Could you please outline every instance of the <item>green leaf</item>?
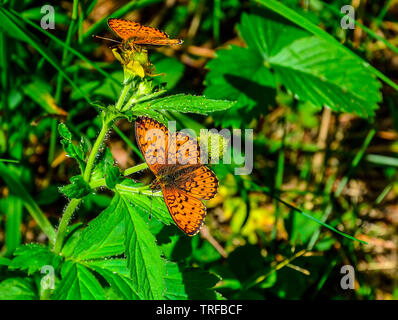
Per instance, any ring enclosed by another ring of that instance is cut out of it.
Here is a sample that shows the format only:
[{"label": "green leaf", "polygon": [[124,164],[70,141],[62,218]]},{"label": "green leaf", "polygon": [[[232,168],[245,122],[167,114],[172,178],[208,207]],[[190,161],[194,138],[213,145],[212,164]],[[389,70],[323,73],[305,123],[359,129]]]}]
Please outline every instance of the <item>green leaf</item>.
[{"label": "green leaf", "polygon": [[23,87],[23,92],[28,96],[34,101],[48,113],[51,114],[55,114],[62,115],[66,116],[67,114],[64,110],[58,107],[53,96],[51,94],[51,86],[44,82],[39,79],[35,79],[34,81],[24,86]]},{"label": "green leaf", "polygon": [[59,188],[60,192],[61,192],[69,198],[74,199],[78,199],[82,198],[87,195],[91,192],[91,189],[89,185],[80,174],[79,176],[74,176],[70,178],[71,184],[64,186]]},{"label": "green leaf", "polygon": [[328,32],[314,24],[306,18],[295,11],[291,9],[282,3],[274,0],[257,0],[255,1],[265,6],[308,31],[327,42],[332,46],[339,48],[343,52],[353,57],[374,75],[388,84],[396,90],[398,90],[398,85],[393,81],[386,76],[381,72],[362,59],[349,49],[345,47],[330,34]]},{"label": "green leaf", "polygon": [[16,269],[27,271],[29,275],[41,270],[44,265],[51,265],[56,269],[61,261],[61,257],[56,255],[52,252],[48,248],[41,245],[35,244],[28,244],[17,248],[14,253],[15,257],[14,257],[9,265],[9,269],[15,270]]},{"label": "green leaf", "polygon": [[8,278],[0,283],[0,300],[37,300],[38,296],[32,279],[26,278]]},{"label": "green leaf", "polygon": [[197,268],[182,268],[177,263],[166,261],[166,274],[165,278],[166,284],[166,291],[164,295],[165,299],[175,300],[198,299],[202,300],[205,299],[217,299],[222,298],[220,294],[212,288],[220,281],[219,277],[201,269]]},{"label": "green leaf", "polygon": [[85,265],[98,273],[106,280],[117,295],[127,300],[137,300],[141,298],[135,290],[130,276],[130,272],[127,266],[127,259],[110,259],[108,260],[99,260],[89,261],[85,262]]},{"label": "green leaf", "polygon": [[8,266],[11,262],[11,260],[7,258],[1,257],[0,258],[0,266]]},{"label": "green leaf", "polygon": [[76,246],[76,243],[79,241],[81,232],[83,231],[82,229],[84,226],[82,222],[78,222],[78,223],[70,225],[68,225],[66,232],[66,234],[63,247],[62,248],[61,255],[65,257],[69,257],[72,256],[72,253]]},{"label": "green leaf", "polygon": [[274,71],[279,82],[299,98],[304,101],[310,101],[317,106],[327,106],[336,111],[344,111],[356,114],[363,117],[368,117],[373,115],[381,96],[379,90],[381,85],[361,60],[345,51],[342,46],[335,46],[325,39],[314,36],[307,36],[308,32],[292,26],[290,22],[279,16],[275,16],[266,10],[256,10],[256,14],[243,14],[240,27],[241,35],[247,44],[249,49],[255,50],[265,65],[269,66]]},{"label": "green leaf", "polygon": [[[369,117],[373,115],[379,101],[381,101],[380,84],[362,61],[341,48],[314,36],[308,36],[309,33],[294,26],[288,21],[267,11],[256,8],[255,14],[243,14],[239,28],[242,37],[247,44],[247,48],[233,47],[229,50],[221,50],[217,52],[217,58],[209,62],[208,66],[211,70],[206,77],[206,95],[216,98],[230,97],[238,99],[238,103],[226,114],[216,115],[216,120],[223,121],[224,125],[239,125],[247,114],[250,120],[255,117],[257,113],[265,113],[267,107],[275,96],[276,82],[284,86],[301,100],[310,102],[319,107],[327,106],[337,111],[344,111],[356,114],[363,117]],[[260,106],[264,110],[257,110]]]},{"label": "green leaf", "polygon": [[270,11],[256,8],[256,9],[252,14],[242,13],[241,22],[238,27],[240,34],[242,38],[250,49],[255,51],[263,60],[267,60],[279,52],[294,41],[309,36],[308,32],[299,28],[287,20],[278,15],[275,14]]},{"label": "green leaf", "polygon": [[141,207],[127,200],[121,194],[119,203],[119,207],[125,215],[125,243],[128,266],[130,270],[134,286],[139,295],[146,299],[154,299],[156,300],[163,299],[163,294],[165,290],[165,279],[164,281],[165,269],[164,262],[161,256],[160,250],[156,243],[156,239],[149,230],[148,226],[139,213]]},{"label": "green leaf", "polygon": [[115,188],[116,184],[120,183],[123,179],[121,176],[119,168],[115,164],[113,156],[109,148],[107,147],[101,153],[96,162],[97,162],[93,171],[92,176],[93,180],[105,178],[106,185],[111,189]]},{"label": "green leaf", "polygon": [[[112,154],[109,157],[109,155],[105,157],[104,166],[104,173],[106,185],[111,189],[114,189],[117,183],[121,182],[122,178],[121,177],[119,168],[115,165],[114,160]],[[108,147],[106,150],[107,153],[111,153]]]},{"label": "green leaf", "polygon": [[61,273],[62,281],[56,286],[53,299],[58,300],[101,300],[105,299],[103,288],[95,277],[86,267],[81,264],[68,261],[63,264]]},{"label": "green leaf", "polygon": [[294,41],[268,60],[277,75],[279,80],[288,89],[302,100],[311,102],[317,106],[327,106],[336,111],[343,111],[357,114],[362,117],[369,117],[374,115],[374,110],[378,108],[378,104],[381,100],[381,95],[379,91],[381,85],[369,71],[354,58],[315,36],[312,36]]},{"label": "green leaf", "polygon": [[131,180],[127,179],[120,184],[116,186],[116,188],[119,194],[122,195],[124,200],[139,206],[141,208],[140,212],[148,215],[150,214],[158,220],[167,225],[175,224],[171,217],[166,205],[162,197],[153,197],[145,195],[139,193],[134,189],[139,186]]},{"label": "green leaf", "polygon": [[180,271],[178,264],[172,262],[166,261],[166,274],[165,278],[166,286],[166,291],[164,295],[165,298],[171,300],[188,300],[188,294],[186,293],[185,286],[183,282],[183,275]]},{"label": "green leaf", "polygon": [[118,184],[122,179],[120,173],[120,171],[118,167],[113,165],[109,165],[106,167],[106,171],[105,180],[106,184],[110,189],[114,189],[117,183]]},{"label": "green leaf", "polygon": [[121,83],[123,82],[123,71],[117,71],[112,73],[104,80],[99,80],[87,81],[86,79],[82,79],[79,88],[72,90],[70,98],[73,100],[79,100],[86,95],[89,96],[104,97],[113,100],[117,99],[119,93],[122,87]]},{"label": "green leaf", "polygon": [[64,123],[60,123],[58,126],[58,131],[61,137],[62,137],[61,144],[62,144],[64,149],[68,156],[74,159],[78,162],[81,171],[83,174],[85,167],[85,155],[84,148],[85,150],[84,142],[83,140],[78,146],[77,146],[73,144],[72,138],[72,134]]},{"label": "green leaf", "polygon": [[[27,43],[37,50],[39,54],[51,64],[71,85],[75,89],[79,90],[79,88],[70,78],[64,71],[61,65],[47,48],[42,43],[39,39],[30,32],[25,27],[22,19],[9,11],[2,5],[0,8],[0,19],[2,22],[0,25],[0,31],[3,32],[12,38],[22,41]],[[85,96],[84,97],[89,103],[89,99]]]},{"label": "green leaf", "polygon": [[20,228],[22,223],[23,209],[23,202],[21,198],[16,196],[10,193],[8,196],[0,200],[0,210],[6,214],[5,237],[5,244],[7,249],[7,253],[12,253],[21,243],[21,232]]},{"label": "green leaf", "polygon": [[197,268],[188,268],[183,271],[183,277],[185,285],[186,290],[188,294],[189,299],[193,300],[214,299],[219,299],[220,297],[217,291],[212,288],[219,282],[220,278],[217,276],[201,269]]},{"label": "green leaf", "polygon": [[162,114],[155,110],[147,109],[142,109],[136,110],[138,109],[134,108],[125,112],[125,113],[131,123],[135,117],[144,116],[146,116],[154,119],[166,125],[167,125],[167,120]]},{"label": "green leaf", "polygon": [[71,141],[72,139],[72,135],[70,131],[64,123],[59,123],[58,127],[58,131],[61,137],[64,139]]},{"label": "green leaf", "polygon": [[96,159],[95,165],[92,174],[92,180],[98,180],[104,178],[106,173],[106,166],[114,163],[113,155],[108,147],[105,147],[100,153]]},{"label": "green leaf", "polygon": [[145,102],[137,105],[134,109],[138,111],[143,110],[150,109],[160,111],[166,111],[170,110],[185,113],[195,113],[199,114],[206,115],[212,112],[230,109],[234,103],[233,101],[224,100],[220,100],[210,99],[203,96],[196,96],[180,94],[170,96],[153,100],[149,102]]},{"label": "green leaf", "polygon": [[237,103],[228,111],[215,114],[216,121],[226,126],[233,125],[238,126],[246,119],[250,119],[254,117],[253,108],[257,107],[258,112],[266,113],[268,106],[274,104],[275,100],[275,79],[271,72],[264,64],[263,58],[257,54],[254,50],[232,46],[228,49],[220,50],[216,52],[216,59],[211,61],[206,65],[211,71],[206,75],[205,82],[207,86],[204,93],[209,97],[219,99],[236,99]]},{"label": "green leaf", "polygon": [[116,193],[110,204],[105,210],[89,223],[87,227],[81,231],[71,254],[71,258],[77,261],[113,256],[123,253],[124,249],[124,215],[120,208],[120,198]]}]

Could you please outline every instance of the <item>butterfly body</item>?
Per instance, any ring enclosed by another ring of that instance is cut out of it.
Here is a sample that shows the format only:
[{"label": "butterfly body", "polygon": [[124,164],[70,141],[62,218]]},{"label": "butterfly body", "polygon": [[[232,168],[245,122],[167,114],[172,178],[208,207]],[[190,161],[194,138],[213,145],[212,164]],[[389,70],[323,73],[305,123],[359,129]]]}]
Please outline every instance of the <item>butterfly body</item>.
[{"label": "butterfly body", "polygon": [[208,168],[200,163],[200,156],[199,147],[196,141],[184,133],[179,133],[170,134],[167,128],[159,122],[153,119],[146,117],[139,117],[136,121],[136,139],[142,153],[152,172],[155,174],[156,178],[151,185],[151,189],[162,189],[165,202],[170,213],[177,226],[188,235],[193,236],[198,232],[203,222],[206,212],[206,208],[201,200],[208,200],[214,197],[217,192],[218,182],[217,178],[213,172]]}]

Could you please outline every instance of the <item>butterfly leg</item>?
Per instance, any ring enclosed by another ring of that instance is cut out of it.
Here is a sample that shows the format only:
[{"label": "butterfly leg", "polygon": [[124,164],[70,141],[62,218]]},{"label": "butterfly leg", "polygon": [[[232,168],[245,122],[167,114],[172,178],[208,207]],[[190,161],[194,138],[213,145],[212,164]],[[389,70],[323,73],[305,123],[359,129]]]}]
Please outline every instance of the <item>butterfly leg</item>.
[{"label": "butterfly leg", "polygon": [[153,200],[153,196],[154,190],[152,189],[151,206],[150,204],[150,207],[149,220],[151,220],[152,204]]},{"label": "butterfly leg", "polygon": [[154,193],[155,190],[159,190],[160,188],[160,180],[157,178],[151,183],[150,188],[152,191],[151,203],[149,217],[149,221],[151,218],[152,204]]}]

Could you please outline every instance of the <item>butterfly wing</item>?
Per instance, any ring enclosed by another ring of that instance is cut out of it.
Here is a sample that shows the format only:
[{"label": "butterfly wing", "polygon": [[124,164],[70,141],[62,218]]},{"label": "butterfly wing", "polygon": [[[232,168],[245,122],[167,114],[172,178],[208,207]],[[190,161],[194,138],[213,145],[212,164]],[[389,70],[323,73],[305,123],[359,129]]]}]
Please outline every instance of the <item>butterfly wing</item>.
[{"label": "butterfly wing", "polygon": [[200,151],[197,141],[184,133],[180,132],[170,136],[169,155],[175,158],[177,165],[175,169],[176,172],[174,182],[173,182],[176,187],[199,199],[208,200],[214,197],[217,192],[218,184],[218,180],[214,172],[200,163]]},{"label": "butterfly wing", "polygon": [[203,223],[206,213],[206,208],[202,202],[198,199],[190,195],[184,191],[171,186],[162,186],[164,198],[165,202],[172,217],[174,221],[181,230],[185,233],[190,236],[196,235],[199,231]]},{"label": "butterfly wing", "polygon": [[178,170],[186,168],[190,166],[197,167],[200,165],[200,153],[199,146],[196,139],[182,132],[178,132],[170,135],[168,149],[168,164],[176,164],[175,170]]},{"label": "butterfly wing", "polygon": [[124,19],[112,18],[108,20],[108,26],[115,32],[117,36],[126,41],[132,39],[135,44],[142,45],[171,45],[178,44],[182,43],[182,40],[176,39],[170,39],[168,35],[164,32],[155,28],[142,25],[136,22]]},{"label": "butterfly wing", "polygon": [[184,175],[180,175],[176,177],[175,182],[175,186],[180,189],[184,191],[188,194],[193,196],[199,199],[208,200],[212,199],[216,195],[218,186],[218,180],[214,172],[205,166],[201,166],[197,168],[193,168],[190,172],[188,172]]},{"label": "butterfly wing", "polygon": [[140,45],[152,45],[156,46],[156,45],[160,46],[165,45],[175,45],[182,44],[183,42],[183,40],[177,39],[172,39],[168,38],[166,39],[160,38],[156,38],[149,37],[145,38],[138,38],[133,41],[135,44]]},{"label": "butterfly wing", "polygon": [[214,173],[209,169],[200,163],[200,151],[197,141],[188,135],[182,132],[170,134],[167,128],[159,122],[153,119],[146,117],[140,117],[136,119],[135,129],[137,142],[143,155],[151,170],[157,177],[161,177],[161,184],[165,202],[170,213],[177,226],[188,235],[192,236],[198,233],[206,214],[206,208],[200,199],[208,200],[214,197],[217,191],[218,181]]},{"label": "butterfly wing", "polygon": [[163,171],[166,165],[167,158],[166,160],[169,133],[168,129],[161,123],[155,120],[148,117],[140,117],[136,119],[135,127],[135,131],[137,143],[148,165],[151,170],[156,176]]},{"label": "butterfly wing", "polygon": [[123,19],[113,18],[110,19],[108,19],[108,25],[115,34],[124,40],[128,40],[133,37],[137,37],[138,33],[139,35],[141,30],[143,26],[140,24],[136,22]]}]

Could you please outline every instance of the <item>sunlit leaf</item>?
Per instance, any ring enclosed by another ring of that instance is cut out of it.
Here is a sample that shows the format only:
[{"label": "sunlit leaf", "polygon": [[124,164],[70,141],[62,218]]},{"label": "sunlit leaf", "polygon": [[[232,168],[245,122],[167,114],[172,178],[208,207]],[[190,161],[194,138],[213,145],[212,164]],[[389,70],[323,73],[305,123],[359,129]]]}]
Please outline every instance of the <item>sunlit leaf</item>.
[{"label": "sunlit leaf", "polygon": [[77,241],[74,245],[74,249],[70,256],[75,260],[86,260],[106,257],[121,254],[124,250],[124,234],[124,219],[123,212],[120,211],[119,197],[115,196],[108,208],[107,208],[88,224],[88,225],[80,234]]},{"label": "sunlit leaf", "polygon": [[33,279],[16,277],[17,278],[10,278],[3,280],[0,284],[0,300],[37,300],[38,298],[34,284]]},{"label": "sunlit leaf", "polygon": [[48,248],[38,244],[28,244],[30,245],[21,246],[16,249],[14,253],[15,257],[14,257],[9,265],[9,269],[15,270],[16,269],[20,270],[27,271],[29,275],[35,272],[40,271],[42,267],[46,265],[50,265],[54,267],[54,270],[59,265],[61,261],[61,257],[56,255],[52,252]]},{"label": "sunlit leaf", "polygon": [[136,300],[141,298],[136,292],[131,279],[129,270],[127,267],[127,263],[126,259],[108,259],[106,260],[94,260],[85,262],[85,265],[99,273],[109,284],[114,291],[123,298],[127,300]]},{"label": "sunlit leaf", "polygon": [[120,208],[125,216],[125,243],[128,265],[133,283],[137,293],[145,299],[164,299],[163,295],[165,290],[165,279],[164,281],[165,269],[164,262],[161,256],[160,248],[156,244],[156,240],[143,219],[138,212],[140,207],[123,199],[122,195],[119,202]]},{"label": "sunlit leaf", "polygon": [[181,112],[186,113],[196,113],[205,115],[212,112],[224,110],[231,108],[234,103],[234,101],[210,99],[202,96],[196,96],[180,94],[170,96],[153,100],[149,102],[141,103],[134,108],[139,111],[140,110],[150,109],[160,111],[166,111],[168,110]]},{"label": "sunlit leaf", "polygon": [[54,294],[52,298],[56,300],[101,300],[105,299],[103,288],[95,277],[86,267],[81,264],[70,261],[66,261],[62,267],[61,275],[62,279],[60,283],[56,286]]}]

